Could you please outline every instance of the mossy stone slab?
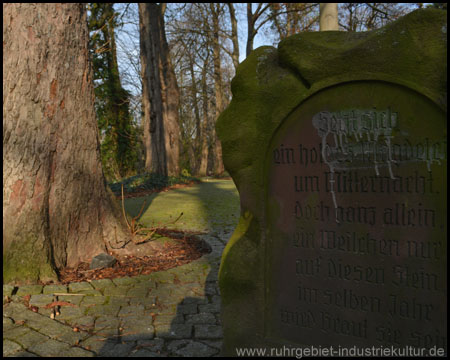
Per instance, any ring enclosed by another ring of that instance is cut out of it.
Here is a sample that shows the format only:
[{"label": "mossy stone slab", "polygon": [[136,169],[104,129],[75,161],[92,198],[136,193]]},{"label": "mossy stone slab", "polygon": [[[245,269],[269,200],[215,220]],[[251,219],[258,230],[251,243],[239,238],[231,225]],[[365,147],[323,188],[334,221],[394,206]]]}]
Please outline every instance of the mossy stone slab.
[{"label": "mossy stone slab", "polygon": [[[446,202],[446,121],[447,27],[446,12],[434,8],[415,11],[380,29],[364,33],[331,32],[303,33],[283,39],[277,49],[265,46],[255,50],[239,66],[232,82],[233,100],[217,120],[216,129],[222,144],[224,165],[234,180],[240,196],[241,214],[237,225],[223,252],[219,275],[224,340],[222,354],[234,356],[238,347],[260,347],[355,344],[359,346],[406,345],[421,347],[443,346],[442,339],[446,337],[446,286],[444,273],[446,268]],[[320,248],[321,231],[336,231],[336,220],[342,220],[344,233],[338,234],[345,241],[347,233],[370,233],[379,241],[398,241],[398,253],[359,256],[334,249],[333,257]],[[349,173],[355,171],[385,182],[381,196],[371,189],[365,198],[360,188],[353,198],[344,193],[344,174],[348,193]],[[348,158],[352,152],[359,166],[365,161],[366,150],[355,150],[356,141],[364,138],[364,142],[371,141],[374,148],[383,143],[380,159],[371,162],[366,169],[353,169]],[[338,291],[349,290],[361,301],[373,300],[372,312],[352,310],[335,301]],[[385,272],[378,280],[383,287],[370,284],[356,285],[348,273],[350,268],[354,277],[359,270]],[[376,207],[373,224],[359,222],[354,207]],[[372,112],[372,125],[368,126],[367,116],[356,112],[356,127],[341,119],[354,110]],[[408,141],[417,158],[407,154],[394,160],[394,149],[407,148]],[[395,301],[410,309],[421,309],[421,320],[410,311],[389,308]],[[402,176],[404,189],[399,191],[399,181],[390,183],[391,197],[386,195],[387,183]],[[407,191],[413,191],[411,179],[415,179],[420,189],[408,197]],[[326,271],[333,271],[337,268],[334,282]],[[403,218],[400,211],[406,208],[411,212]],[[436,249],[422,254],[418,249]],[[327,222],[319,219],[331,213]],[[427,335],[439,335],[427,342]],[[420,276],[429,280],[419,283]],[[337,182],[332,189],[330,180]]]}]

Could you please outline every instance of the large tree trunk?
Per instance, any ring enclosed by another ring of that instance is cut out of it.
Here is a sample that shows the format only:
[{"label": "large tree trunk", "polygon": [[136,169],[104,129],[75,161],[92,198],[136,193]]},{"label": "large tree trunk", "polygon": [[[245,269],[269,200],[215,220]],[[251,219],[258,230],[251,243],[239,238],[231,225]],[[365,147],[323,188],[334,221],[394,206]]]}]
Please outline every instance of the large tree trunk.
[{"label": "large tree trunk", "polygon": [[148,171],[154,172],[165,175],[179,175],[179,132],[178,115],[179,93],[174,71],[169,58],[169,51],[165,34],[162,6],[154,3],[139,3],[141,62],[141,72],[143,83],[144,132],[146,152],[146,167]]},{"label": "large tree trunk", "polygon": [[[213,18],[213,52],[214,74],[214,79],[215,99],[216,103],[215,110],[215,120],[216,122],[223,109],[223,89],[222,84],[221,61],[220,54],[219,31],[219,11],[220,4],[211,3],[210,5]],[[218,138],[214,127],[212,131],[214,140],[214,171],[215,175],[221,175],[224,171],[224,167],[222,157],[222,149],[220,140]]]},{"label": "large tree trunk", "polygon": [[115,233],[120,241],[127,236],[119,217],[119,209],[106,188],[100,161],[98,133],[94,109],[93,88],[88,50],[88,36],[85,6],[79,3],[49,4],[15,4],[3,4],[3,225],[3,270],[4,282],[55,281],[57,270],[65,266],[74,266],[81,261],[88,261],[94,256],[107,250],[105,243],[114,242]]}]

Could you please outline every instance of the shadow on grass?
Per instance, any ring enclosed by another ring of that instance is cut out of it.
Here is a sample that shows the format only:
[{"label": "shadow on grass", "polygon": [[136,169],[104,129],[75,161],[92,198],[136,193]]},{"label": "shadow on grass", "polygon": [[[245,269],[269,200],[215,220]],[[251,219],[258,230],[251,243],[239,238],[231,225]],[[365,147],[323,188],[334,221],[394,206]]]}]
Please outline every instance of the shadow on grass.
[{"label": "shadow on grass", "polygon": [[[203,357],[219,355],[222,341],[222,330],[220,322],[220,298],[218,287],[218,273],[222,250],[237,223],[239,214],[239,198],[235,189],[231,187],[223,187],[226,183],[222,181],[212,180],[196,185],[187,192],[188,196],[196,198],[202,209],[202,213],[207,224],[209,240],[204,238],[212,247],[213,252],[202,257],[209,266],[209,270],[203,285],[204,274],[196,274],[201,277],[201,296],[193,296],[190,292],[195,289],[187,290],[187,295],[173,304],[172,293],[177,288],[158,284],[156,290],[156,306],[154,313],[172,304],[177,308],[169,325],[165,326],[158,320],[158,316],[166,316],[164,312],[156,315],[154,324],[147,308],[144,318],[148,318],[147,331],[129,335],[124,332],[118,336],[108,338],[98,352],[96,356],[108,357],[131,356],[135,357],[172,356],[196,356]],[[126,206],[127,210],[132,216],[136,216],[143,202],[143,198],[127,199]],[[158,194],[151,194],[146,211]],[[195,222],[185,230],[200,230],[195,228],[199,222]],[[182,285],[196,284],[180,277]],[[177,207],[172,205],[171,210],[176,213]],[[180,284],[179,280],[171,284]],[[152,290],[147,296],[152,297]],[[123,323],[119,325],[123,329]],[[168,292],[163,291],[164,287]]]}]

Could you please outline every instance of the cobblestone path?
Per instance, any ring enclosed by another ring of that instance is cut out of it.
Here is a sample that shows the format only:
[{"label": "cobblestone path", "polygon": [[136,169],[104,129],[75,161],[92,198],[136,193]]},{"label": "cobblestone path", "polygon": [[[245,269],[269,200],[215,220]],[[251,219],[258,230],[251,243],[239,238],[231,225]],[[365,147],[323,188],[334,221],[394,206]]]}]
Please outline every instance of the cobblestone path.
[{"label": "cobblestone path", "polygon": [[[217,277],[220,258],[224,245],[217,235],[202,238],[211,245],[213,251],[199,259],[188,264],[165,271],[129,278],[94,280],[90,282],[72,283],[68,285],[32,285],[15,288],[7,285],[3,285],[3,296],[8,295],[13,301],[3,304],[3,356],[108,356],[216,356],[220,353],[222,334],[219,315],[220,311],[220,298],[217,283]],[[53,319],[49,316],[53,310],[42,308],[55,300],[68,302],[76,306],[60,306],[60,314]],[[28,304],[38,307],[38,312],[33,312],[24,305],[23,296],[32,295]]]}]

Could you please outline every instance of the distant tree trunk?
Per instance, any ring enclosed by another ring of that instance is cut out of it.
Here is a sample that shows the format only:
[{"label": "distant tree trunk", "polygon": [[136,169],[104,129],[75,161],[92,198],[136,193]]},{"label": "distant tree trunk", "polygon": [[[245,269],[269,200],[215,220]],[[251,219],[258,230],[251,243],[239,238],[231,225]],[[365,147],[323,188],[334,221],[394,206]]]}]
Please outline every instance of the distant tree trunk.
[{"label": "distant tree trunk", "polygon": [[235,72],[239,64],[239,50],[238,33],[237,20],[233,3],[227,3],[229,8],[230,18],[231,24],[232,26],[231,37],[233,45],[232,59],[235,70]]},{"label": "distant tree trunk", "polygon": [[198,91],[197,86],[194,69],[194,61],[192,58],[192,53],[187,50],[189,62],[189,68],[191,76],[191,94],[193,102],[194,112],[196,127],[196,134],[195,145],[192,151],[194,156],[190,157],[191,168],[192,168],[194,173],[198,172],[200,160],[195,154],[201,155],[201,145],[202,141],[201,136],[202,135],[201,126],[200,110],[197,98]]},{"label": "distant tree trunk", "polygon": [[198,172],[199,176],[207,176],[208,154],[208,117],[209,109],[208,104],[207,81],[207,61],[206,59],[202,68],[202,78],[201,82],[202,86],[202,92],[203,114],[203,120],[201,130],[201,149],[200,164]]},{"label": "distant tree trunk", "polygon": [[49,4],[12,3],[3,5],[3,220],[3,282],[30,282],[55,280],[58,269],[75,266],[81,261],[89,261],[98,253],[107,251],[104,241],[114,242],[114,237],[123,240],[127,235],[120,217],[120,211],[106,187],[100,160],[98,133],[95,115],[91,66],[88,53],[88,34],[85,5],[77,3]]},{"label": "distant tree trunk", "polygon": [[252,12],[252,3],[247,3],[247,37],[246,54],[247,58],[253,49],[253,44],[255,33],[254,29],[255,23],[255,19]]},{"label": "distant tree trunk", "polygon": [[146,170],[165,175],[179,175],[179,153],[180,149],[179,140],[178,108],[179,100],[179,92],[174,71],[169,59],[169,52],[164,27],[163,4],[159,5],[152,3],[139,3],[141,62],[141,74],[143,82],[144,135],[144,142],[146,150]]},{"label": "distant tree trunk", "polygon": [[[213,21],[213,53],[214,75],[214,79],[215,99],[216,103],[215,110],[215,122],[218,118],[223,109],[223,97],[222,80],[220,51],[219,34],[219,8],[220,4],[217,4],[217,9],[214,3],[210,3]],[[213,127],[214,147],[214,171],[215,175],[221,175],[224,171],[224,167],[222,157],[222,150],[221,143],[216,134],[215,127]]]},{"label": "distant tree trunk", "polygon": [[319,23],[320,31],[339,31],[338,18],[338,3],[320,3],[320,16]]}]

